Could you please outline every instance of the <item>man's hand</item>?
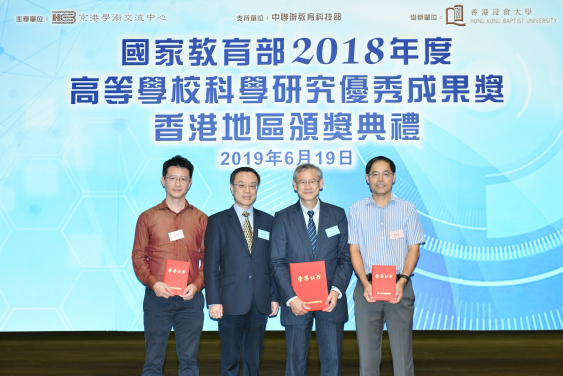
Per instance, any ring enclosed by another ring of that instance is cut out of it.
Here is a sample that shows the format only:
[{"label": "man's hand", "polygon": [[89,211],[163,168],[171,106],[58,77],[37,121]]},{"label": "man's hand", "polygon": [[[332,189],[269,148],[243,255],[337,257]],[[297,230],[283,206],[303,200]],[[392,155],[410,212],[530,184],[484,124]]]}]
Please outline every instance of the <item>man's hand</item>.
[{"label": "man's hand", "polygon": [[162,297],[166,299],[170,297],[175,296],[174,295],[170,289],[165,283],[161,282],[156,282],[153,286],[153,292],[154,290],[156,296],[158,297]]},{"label": "man's hand", "polygon": [[197,288],[195,285],[191,284],[189,284],[184,291],[184,293],[179,297],[182,297],[185,301],[192,300],[197,292]]},{"label": "man's hand", "polygon": [[211,318],[216,319],[221,319],[223,316],[223,309],[222,304],[215,304],[209,307],[209,314]]},{"label": "man's hand", "polygon": [[406,284],[406,279],[402,278],[396,283],[396,286],[394,299],[389,302],[392,304],[396,304],[400,302],[402,300],[403,296],[404,287]]},{"label": "man's hand", "polygon": [[369,303],[373,303],[377,301],[373,299],[372,292],[372,287],[371,283],[367,282],[367,283],[363,285],[364,291],[363,295],[366,300]]},{"label": "man's hand", "polygon": [[279,308],[279,303],[274,301],[272,301],[271,304],[271,314],[269,315],[270,317],[275,316],[277,315]]},{"label": "man's hand", "polygon": [[327,298],[326,302],[324,303],[329,306],[321,311],[328,312],[332,312],[332,310],[336,307],[338,299],[339,293],[336,291],[331,291]]},{"label": "man's hand", "polygon": [[307,314],[308,312],[309,307],[306,306],[302,300],[297,297],[295,299],[290,302],[290,307],[293,313],[297,316],[299,316]]}]

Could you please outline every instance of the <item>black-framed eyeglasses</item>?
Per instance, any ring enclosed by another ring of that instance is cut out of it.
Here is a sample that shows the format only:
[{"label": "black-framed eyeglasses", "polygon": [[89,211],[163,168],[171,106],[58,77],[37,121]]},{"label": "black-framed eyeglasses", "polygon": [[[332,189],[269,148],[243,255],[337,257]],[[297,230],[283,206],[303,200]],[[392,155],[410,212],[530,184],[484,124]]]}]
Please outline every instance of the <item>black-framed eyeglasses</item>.
[{"label": "black-framed eyeglasses", "polygon": [[179,176],[174,175],[170,176],[167,176],[166,178],[169,182],[173,183],[180,182],[180,184],[185,185],[191,180],[189,177],[185,176]]},{"label": "black-framed eyeglasses", "polygon": [[388,179],[394,175],[394,173],[388,171],[384,171],[382,172],[373,172],[366,175],[373,177],[374,179],[378,179],[381,175],[383,178],[384,179]]}]

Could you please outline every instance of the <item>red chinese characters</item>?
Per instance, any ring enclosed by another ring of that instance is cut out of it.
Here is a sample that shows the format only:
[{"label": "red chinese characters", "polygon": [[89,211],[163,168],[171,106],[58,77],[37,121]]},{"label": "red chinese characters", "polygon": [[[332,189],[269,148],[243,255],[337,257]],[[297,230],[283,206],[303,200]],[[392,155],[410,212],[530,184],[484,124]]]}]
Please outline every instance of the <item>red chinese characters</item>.
[{"label": "red chinese characters", "polygon": [[187,286],[190,267],[190,262],[166,259],[166,263],[164,277],[164,282],[170,289],[174,295],[182,295]]},{"label": "red chinese characters", "polygon": [[374,300],[381,301],[388,301],[393,300],[395,295],[396,278],[396,266],[392,266],[372,265],[372,296]]},{"label": "red chinese characters", "polygon": [[326,276],[325,261],[317,261],[315,262],[291,263],[290,268],[291,280],[292,286],[298,298],[302,300],[309,308],[309,311],[316,311],[325,309],[327,306],[325,303],[328,297],[328,288]]}]

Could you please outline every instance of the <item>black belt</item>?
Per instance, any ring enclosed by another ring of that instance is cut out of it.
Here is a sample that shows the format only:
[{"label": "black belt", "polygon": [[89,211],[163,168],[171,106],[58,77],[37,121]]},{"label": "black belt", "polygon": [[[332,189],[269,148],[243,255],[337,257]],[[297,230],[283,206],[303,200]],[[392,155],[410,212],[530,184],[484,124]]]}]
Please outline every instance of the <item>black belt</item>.
[{"label": "black belt", "polygon": [[[407,281],[407,283],[410,282],[411,278],[409,276],[401,274],[397,274],[396,277],[396,281],[399,281],[400,278],[405,278]],[[372,282],[372,273],[370,273],[366,275],[366,276],[369,282]]]}]

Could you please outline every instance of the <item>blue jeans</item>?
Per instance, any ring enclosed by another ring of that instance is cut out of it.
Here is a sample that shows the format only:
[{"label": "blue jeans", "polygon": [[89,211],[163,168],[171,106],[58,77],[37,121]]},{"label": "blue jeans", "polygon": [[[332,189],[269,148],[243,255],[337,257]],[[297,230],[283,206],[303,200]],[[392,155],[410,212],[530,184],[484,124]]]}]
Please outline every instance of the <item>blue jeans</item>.
[{"label": "blue jeans", "polygon": [[142,376],[162,375],[162,367],[164,362],[167,344],[171,329],[174,328],[176,340],[176,347],[179,363],[179,376],[199,376],[199,370],[197,361],[199,341],[203,325],[204,316],[203,311],[204,301],[203,294],[199,291],[191,301],[184,301],[181,297],[175,296],[168,299],[156,297],[154,291],[147,287],[145,293],[143,306],[146,356]]}]

